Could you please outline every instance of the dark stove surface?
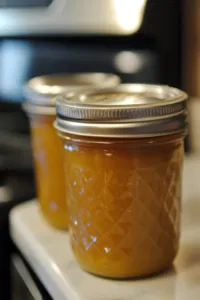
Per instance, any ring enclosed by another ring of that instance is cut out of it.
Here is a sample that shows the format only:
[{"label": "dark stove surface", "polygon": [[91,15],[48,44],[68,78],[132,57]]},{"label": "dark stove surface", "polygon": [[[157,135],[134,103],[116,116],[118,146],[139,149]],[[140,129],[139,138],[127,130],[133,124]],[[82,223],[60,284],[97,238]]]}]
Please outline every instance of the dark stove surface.
[{"label": "dark stove surface", "polygon": [[35,189],[34,180],[32,159],[28,120],[20,107],[13,104],[3,103],[0,99],[0,226],[2,221],[8,219],[8,212],[14,205],[27,200],[35,196]]},{"label": "dark stove surface", "polygon": [[0,257],[0,294],[3,300],[10,300],[11,285],[10,266],[10,262],[11,254],[13,249],[9,234],[9,212],[14,206],[35,197],[35,188],[32,161],[30,137],[28,130],[28,121],[23,113],[19,108],[12,105],[3,105],[0,99],[0,242],[1,246]]},{"label": "dark stove surface", "polygon": [[53,300],[48,293],[44,287],[27,262],[18,250],[16,249],[15,253],[12,256],[11,266],[12,280],[12,300],[46,300]]}]

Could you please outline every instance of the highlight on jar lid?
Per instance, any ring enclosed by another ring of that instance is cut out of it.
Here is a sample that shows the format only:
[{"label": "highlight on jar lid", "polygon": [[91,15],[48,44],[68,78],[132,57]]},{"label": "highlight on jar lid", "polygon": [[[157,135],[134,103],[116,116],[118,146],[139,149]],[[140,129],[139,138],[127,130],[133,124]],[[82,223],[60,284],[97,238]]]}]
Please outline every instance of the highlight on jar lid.
[{"label": "highlight on jar lid", "polygon": [[36,77],[30,80],[25,87],[24,91],[26,97],[28,101],[23,105],[24,109],[28,112],[35,113],[40,113],[55,114],[55,96],[64,93],[84,90],[88,89],[92,87],[98,88],[105,87],[112,87],[117,86],[120,82],[120,78],[114,74],[98,73],[75,73],[73,74],[55,74]]},{"label": "highlight on jar lid", "polygon": [[187,126],[187,110],[186,106],[187,94],[180,90],[172,87],[160,85],[136,84],[122,84],[113,88],[94,89],[84,93],[70,93],[57,97],[56,101],[57,113],[57,119],[54,125],[59,131],[74,134],[85,136],[110,137],[117,138],[146,137],[172,134],[184,131]]}]

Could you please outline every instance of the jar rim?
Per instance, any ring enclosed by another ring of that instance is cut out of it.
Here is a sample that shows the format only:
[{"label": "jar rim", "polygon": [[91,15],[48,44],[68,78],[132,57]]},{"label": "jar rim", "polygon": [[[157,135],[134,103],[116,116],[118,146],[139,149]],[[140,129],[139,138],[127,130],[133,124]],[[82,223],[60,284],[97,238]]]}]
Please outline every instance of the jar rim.
[{"label": "jar rim", "polygon": [[160,135],[165,135],[183,131],[187,126],[187,111],[186,104],[187,94],[180,90],[169,86],[146,84],[121,84],[114,88],[92,89],[88,91],[80,93],[70,93],[56,97],[56,105],[57,115],[56,128],[61,131],[76,134],[88,136],[111,137],[140,137]]},{"label": "jar rim", "polygon": [[53,74],[40,76],[30,79],[24,88],[24,92],[26,99],[27,97],[26,105],[24,105],[24,109],[28,111],[33,111],[35,108],[35,113],[39,112],[44,113],[45,111],[45,107],[56,107],[55,96],[64,93],[70,92],[81,91],[86,90],[92,87],[97,87],[95,88],[114,86],[118,85],[120,82],[120,78],[116,75],[108,73],[95,73],[74,73],[70,74],[66,73],[60,74]]}]

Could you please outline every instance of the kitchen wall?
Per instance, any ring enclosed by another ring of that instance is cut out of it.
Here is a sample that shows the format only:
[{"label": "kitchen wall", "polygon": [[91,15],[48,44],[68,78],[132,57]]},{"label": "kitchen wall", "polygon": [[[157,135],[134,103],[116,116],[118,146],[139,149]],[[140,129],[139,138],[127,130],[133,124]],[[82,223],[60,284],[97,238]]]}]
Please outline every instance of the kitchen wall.
[{"label": "kitchen wall", "polygon": [[184,20],[183,41],[183,80],[185,89],[191,96],[200,98],[200,0],[184,0]]}]

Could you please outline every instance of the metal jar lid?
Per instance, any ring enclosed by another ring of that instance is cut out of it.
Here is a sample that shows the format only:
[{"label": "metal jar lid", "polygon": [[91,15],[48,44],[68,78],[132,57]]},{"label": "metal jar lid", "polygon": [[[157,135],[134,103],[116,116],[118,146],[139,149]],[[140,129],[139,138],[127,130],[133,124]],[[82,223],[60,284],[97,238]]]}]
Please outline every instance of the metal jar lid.
[{"label": "metal jar lid", "polygon": [[117,75],[102,73],[76,73],[72,74],[63,74],[49,75],[32,78],[25,87],[25,95],[28,101],[23,105],[25,111],[29,113],[48,114],[56,114],[55,105],[55,96],[64,93],[84,90],[88,89],[92,87],[98,88],[105,87],[112,87],[116,86],[120,83],[120,79]]},{"label": "metal jar lid", "polygon": [[106,88],[99,90],[94,89],[84,93],[71,93],[57,97],[56,105],[57,109],[57,119],[54,125],[59,131],[74,134],[85,136],[122,138],[143,137],[172,134],[184,131],[187,125],[187,111],[186,104],[187,94],[180,90],[168,86],[140,84],[122,84],[114,88]]}]

